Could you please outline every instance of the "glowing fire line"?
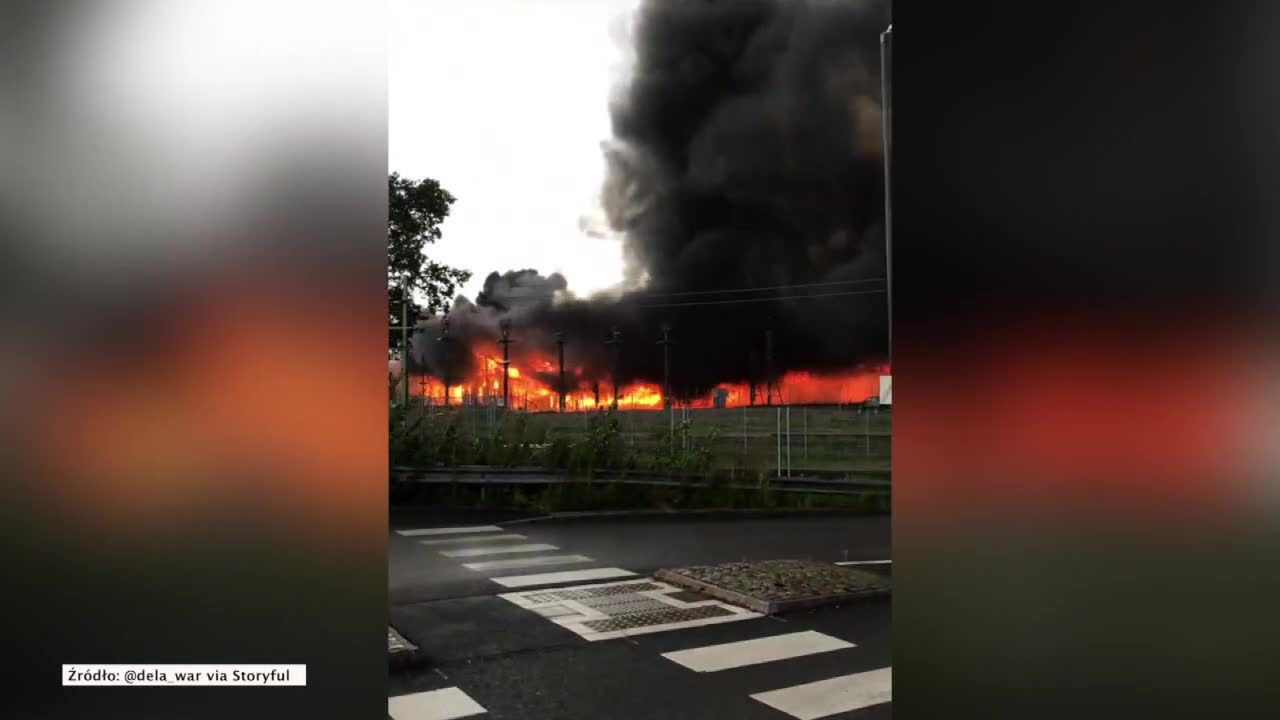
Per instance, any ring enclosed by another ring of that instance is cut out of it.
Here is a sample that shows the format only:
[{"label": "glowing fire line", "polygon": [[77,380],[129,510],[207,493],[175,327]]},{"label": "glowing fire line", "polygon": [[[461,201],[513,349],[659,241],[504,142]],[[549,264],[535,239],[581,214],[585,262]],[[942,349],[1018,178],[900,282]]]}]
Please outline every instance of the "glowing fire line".
[{"label": "glowing fire line", "polygon": [[[879,392],[879,376],[889,371],[883,366],[829,374],[796,371],[785,373],[772,390],[757,383],[754,404],[764,405],[767,397],[773,404],[846,404],[863,402]],[[508,383],[512,407],[532,411],[553,411],[559,408],[555,379],[547,382],[542,379],[556,377],[555,365],[544,359],[536,359],[525,366],[538,368],[538,372],[523,372],[513,360],[510,367]],[[477,352],[479,370],[472,376],[448,388],[448,405],[502,405],[502,363],[498,354],[493,352]],[[577,411],[608,407],[613,404],[613,389],[608,381],[600,381],[594,385],[585,377],[582,367],[566,367],[566,410]],[[739,407],[752,404],[750,383],[745,382],[720,383],[704,396],[677,402],[682,406],[696,408],[716,408],[718,395],[724,407]],[[661,409],[664,405],[661,383],[635,382],[621,385],[618,403],[621,409]],[[445,404],[445,388],[439,378],[423,375],[412,378],[411,387],[414,394],[436,404]]]}]

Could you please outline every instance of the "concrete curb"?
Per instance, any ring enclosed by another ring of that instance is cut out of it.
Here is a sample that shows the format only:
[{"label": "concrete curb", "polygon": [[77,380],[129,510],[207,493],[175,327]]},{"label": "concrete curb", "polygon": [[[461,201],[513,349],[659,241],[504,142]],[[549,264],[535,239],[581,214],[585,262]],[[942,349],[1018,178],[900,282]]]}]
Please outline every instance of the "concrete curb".
[{"label": "concrete curb", "polygon": [[388,626],[389,643],[388,654],[388,665],[391,672],[402,671],[422,663],[424,659],[418,647],[409,641],[393,627]]},{"label": "concrete curb", "polygon": [[653,576],[658,580],[680,587],[698,592],[708,596],[764,614],[771,615],[792,611],[836,604],[873,597],[891,595],[891,590],[887,588],[876,588],[850,593],[784,600],[766,600],[750,596],[712,584],[669,570],[660,570]]}]

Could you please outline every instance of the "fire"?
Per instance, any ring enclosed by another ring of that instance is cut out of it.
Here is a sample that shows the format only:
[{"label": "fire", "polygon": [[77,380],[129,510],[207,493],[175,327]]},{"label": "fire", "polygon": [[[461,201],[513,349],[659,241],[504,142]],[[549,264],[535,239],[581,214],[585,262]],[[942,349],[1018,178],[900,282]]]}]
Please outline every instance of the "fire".
[{"label": "fire", "polygon": [[[746,382],[728,382],[720,384],[702,397],[681,400],[676,404],[696,408],[732,407],[772,404],[842,404],[859,403],[879,393],[879,376],[888,373],[888,367],[871,367],[830,374],[807,372],[788,372],[775,383],[752,385]],[[474,375],[448,387],[447,392],[439,377],[415,376],[412,385],[414,393],[437,404],[464,405],[501,405],[503,400],[503,363],[497,350],[486,348],[487,352],[476,352],[478,370]],[[512,407],[529,411],[554,411],[559,409],[558,374],[557,365],[543,357],[510,362],[507,384]],[[614,401],[614,389],[607,380],[593,382],[580,367],[565,367],[566,384],[565,408],[568,412],[611,407]],[[621,409],[660,409],[665,406],[661,382],[634,382],[621,385],[617,391],[618,404]]]}]

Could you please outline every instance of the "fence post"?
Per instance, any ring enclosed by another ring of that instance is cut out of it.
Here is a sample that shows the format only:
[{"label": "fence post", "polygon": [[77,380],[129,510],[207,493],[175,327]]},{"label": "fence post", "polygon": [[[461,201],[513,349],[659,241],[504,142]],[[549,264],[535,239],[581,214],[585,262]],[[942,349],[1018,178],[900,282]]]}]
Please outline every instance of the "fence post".
[{"label": "fence post", "polygon": [[790,406],[788,405],[786,409],[786,425],[787,441],[786,446],[787,450],[786,455],[787,477],[791,477],[791,469],[792,465],[791,460],[791,438],[790,415]]},{"label": "fence post", "polygon": [[781,427],[781,407],[776,407],[776,429],[775,433],[777,449],[776,454],[776,474],[779,479],[782,475],[782,465],[781,444],[782,440]]}]

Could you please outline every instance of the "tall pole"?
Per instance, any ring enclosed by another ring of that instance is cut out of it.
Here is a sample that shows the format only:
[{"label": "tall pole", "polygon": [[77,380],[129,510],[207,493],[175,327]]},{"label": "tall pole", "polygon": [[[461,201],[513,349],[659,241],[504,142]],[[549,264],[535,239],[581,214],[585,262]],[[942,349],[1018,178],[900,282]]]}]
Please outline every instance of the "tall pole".
[{"label": "tall pole", "polygon": [[766,346],[766,376],[765,380],[766,384],[766,405],[772,405],[772,394],[774,382],[773,373],[773,333],[772,329],[768,329],[765,334]]},{"label": "tall pole", "polygon": [[564,349],[565,341],[563,332],[557,332],[555,335],[558,354],[558,360],[559,382],[558,388],[559,402],[559,412],[565,413],[565,404],[566,388],[564,366]]},{"label": "tall pole", "polygon": [[610,338],[605,344],[613,347],[613,364],[612,373],[613,395],[612,407],[618,410],[620,397],[619,382],[619,371],[621,339],[621,332],[615,327],[612,331]]},{"label": "tall pole", "polygon": [[442,331],[438,339],[442,344],[442,353],[444,357],[442,376],[444,403],[445,407],[450,406],[450,390],[448,372],[449,363],[448,352],[449,330],[449,322],[446,317],[442,322]]},{"label": "tall pole", "polygon": [[663,347],[663,364],[664,372],[663,395],[665,406],[670,409],[672,405],[670,383],[670,373],[669,350],[671,342],[669,336],[671,327],[669,323],[662,324],[662,339],[657,343]]},{"label": "tall pole", "polygon": [[510,364],[509,357],[510,331],[510,324],[508,320],[503,320],[500,326],[501,332],[501,338],[499,342],[503,347],[503,381],[502,385],[503,393],[503,405],[504,409],[510,409],[509,376],[509,370]]},{"label": "tall pole", "polygon": [[884,178],[886,281],[888,361],[892,373],[893,336],[892,297],[892,226],[891,179],[891,145],[892,125],[891,120],[892,106],[891,81],[892,23],[880,36],[881,44],[882,125],[882,152],[884,167]]},{"label": "tall pole", "polygon": [[401,353],[401,371],[403,383],[403,404],[406,409],[409,404],[410,393],[409,364],[409,353],[408,314],[409,296],[407,288],[402,290],[402,294]]}]

